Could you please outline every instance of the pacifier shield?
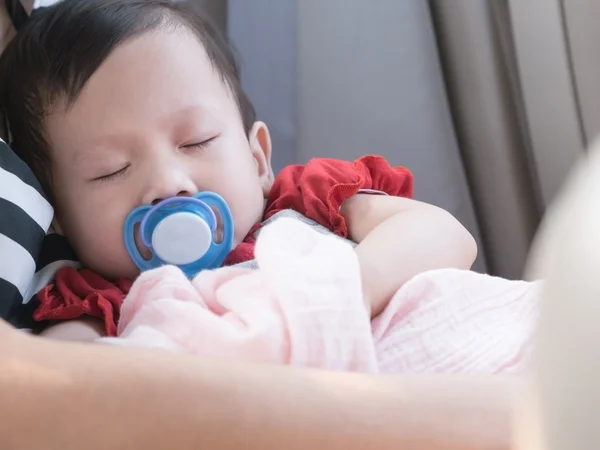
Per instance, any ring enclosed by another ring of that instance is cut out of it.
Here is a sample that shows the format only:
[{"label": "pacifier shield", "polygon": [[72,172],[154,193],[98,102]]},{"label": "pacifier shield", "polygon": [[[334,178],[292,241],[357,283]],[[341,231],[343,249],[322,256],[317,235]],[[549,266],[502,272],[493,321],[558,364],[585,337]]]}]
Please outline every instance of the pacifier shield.
[{"label": "pacifier shield", "polygon": [[[224,199],[215,193],[204,191],[190,197],[174,197],[166,199],[155,205],[143,205],[132,211],[125,220],[124,229],[124,242],[127,250],[134,263],[142,271],[154,269],[167,264],[178,266],[190,279],[203,270],[213,269],[221,266],[232,248],[234,235],[234,227],[232,214]],[[144,245],[151,253],[151,258],[145,258],[136,243],[137,225],[139,223],[139,237]],[[216,210],[221,220],[220,225],[214,210]],[[214,235],[220,231],[221,237]]]},{"label": "pacifier shield", "polygon": [[188,212],[179,212],[166,217],[159,222],[152,233],[152,248],[155,254],[162,260],[170,264],[179,265],[183,265],[190,264],[200,259],[206,254],[210,247],[213,239],[213,234],[207,222],[201,217],[195,214]]}]

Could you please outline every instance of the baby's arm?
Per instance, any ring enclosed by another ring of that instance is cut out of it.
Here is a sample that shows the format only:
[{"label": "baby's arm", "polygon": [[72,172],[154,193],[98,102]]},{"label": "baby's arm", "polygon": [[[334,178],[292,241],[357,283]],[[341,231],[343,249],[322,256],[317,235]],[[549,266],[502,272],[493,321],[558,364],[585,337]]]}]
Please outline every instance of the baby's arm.
[{"label": "baby's arm", "polygon": [[[350,238],[359,244],[356,250],[360,261],[367,305],[372,307],[372,316],[380,313],[400,286],[414,275],[427,270],[439,268],[453,268],[470,269],[476,255],[476,246],[473,237],[451,214],[437,207],[412,200],[413,190],[413,176],[405,167],[391,167],[383,158],[373,155],[367,155],[353,162],[318,157],[304,165],[288,166],[279,173],[269,194],[265,215],[266,219],[284,209],[292,209],[326,227],[339,236]],[[361,194],[361,191],[377,191],[388,195]]]},{"label": "baby's arm", "polygon": [[363,286],[366,304],[371,306],[371,317],[380,314],[397,290],[413,276],[423,271],[440,268],[470,269],[476,257],[477,247],[474,239],[468,231],[447,211],[428,204],[405,198],[379,195],[357,194],[344,202],[340,212],[346,221],[351,239],[359,244],[356,249],[361,266]]}]

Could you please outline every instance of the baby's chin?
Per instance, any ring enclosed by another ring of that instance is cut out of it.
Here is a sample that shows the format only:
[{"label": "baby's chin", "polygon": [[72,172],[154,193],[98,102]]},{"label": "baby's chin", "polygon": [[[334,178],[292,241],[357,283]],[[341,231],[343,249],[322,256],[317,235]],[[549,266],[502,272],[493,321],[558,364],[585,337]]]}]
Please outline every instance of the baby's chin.
[{"label": "baby's chin", "polygon": [[122,279],[134,280],[139,276],[140,271],[134,263],[128,258],[119,259],[118,261],[113,258],[111,261],[93,261],[82,259],[82,263],[83,267],[92,271],[103,278],[109,281],[115,281]]},{"label": "baby's chin", "polygon": [[252,229],[254,225],[254,223],[249,228],[248,226],[241,228],[243,227],[236,227],[233,239],[232,248],[231,247],[232,250],[238,246],[238,245],[244,241]]}]

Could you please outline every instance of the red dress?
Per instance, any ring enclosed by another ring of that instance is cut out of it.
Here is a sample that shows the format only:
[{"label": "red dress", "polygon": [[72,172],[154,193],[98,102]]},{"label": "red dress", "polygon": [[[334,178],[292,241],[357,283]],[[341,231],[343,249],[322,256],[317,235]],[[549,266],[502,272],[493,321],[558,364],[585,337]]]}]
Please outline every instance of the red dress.
[{"label": "red dress", "polygon": [[[309,161],[306,165],[294,165],[284,168],[276,178],[267,199],[264,220],[285,209],[293,209],[342,237],[348,238],[348,229],[344,219],[339,212],[342,202],[363,190],[374,190],[393,196],[412,198],[413,190],[413,176],[405,167],[392,167],[380,156],[365,156],[353,162],[322,158]],[[78,270],[66,266],[58,271],[54,282],[40,291],[37,296],[39,305],[34,314],[35,321],[68,320],[87,315],[103,319],[108,336],[115,336],[121,305],[134,281],[124,279],[111,282],[86,269]],[[257,223],[243,241],[228,256],[224,264],[231,265],[254,259],[254,233],[262,225]]]}]

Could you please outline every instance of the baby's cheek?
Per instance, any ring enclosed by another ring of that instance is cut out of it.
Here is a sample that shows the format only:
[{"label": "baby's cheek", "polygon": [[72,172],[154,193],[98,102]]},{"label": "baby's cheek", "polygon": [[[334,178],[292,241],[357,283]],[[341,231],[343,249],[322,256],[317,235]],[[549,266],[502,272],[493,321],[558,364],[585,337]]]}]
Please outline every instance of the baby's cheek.
[{"label": "baby's cheek", "polygon": [[231,201],[226,199],[230,207],[233,216],[235,229],[235,239],[236,243],[243,241],[253,226],[262,222],[264,211],[264,198],[260,189],[247,188],[245,192],[238,193],[237,198],[234,194]]},{"label": "baby's cheek", "polygon": [[234,222],[234,246],[240,243],[245,239],[249,232],[255,224],[261,222],[262,210],[260,215],[254,214],[247,210],[243,210],[241,211],[232,211]]},{"label": "baby's cheek", "polygon": [[90,216],[82,221],[76,249],[83,265],[95,271],[100,275],[111,278],[116,277],[133,277],[135,268],[126,251],[123,237],[122,226],[107,214],[90,215]]}]

